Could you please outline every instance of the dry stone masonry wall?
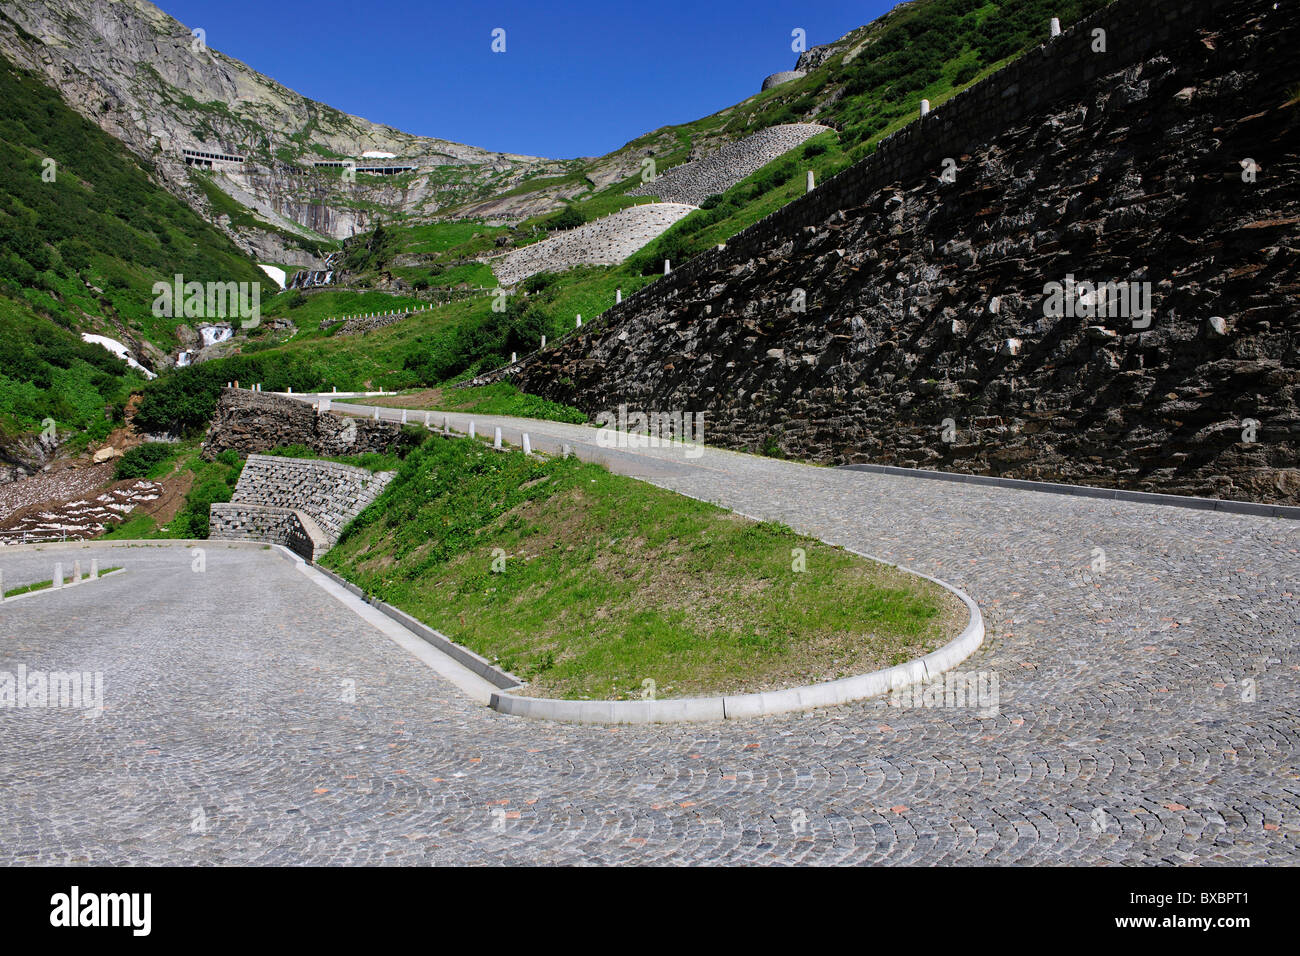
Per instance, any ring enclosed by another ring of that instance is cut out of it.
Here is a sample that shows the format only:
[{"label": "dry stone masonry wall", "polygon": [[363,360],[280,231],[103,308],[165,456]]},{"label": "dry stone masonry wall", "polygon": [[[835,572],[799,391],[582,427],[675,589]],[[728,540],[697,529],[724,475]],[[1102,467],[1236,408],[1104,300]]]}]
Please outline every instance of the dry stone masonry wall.
[{"label": "dry stone masonry wall", "polygon": [[503,286],[509,287],[534,274],[545,272],[560,272],[582,264],[609,265],[620,263],[695,209],[695,206],[676,203],[651,203],[630,207],[593,222],[516,250],[493,262],[494,273]]},{"label": "dry stone masonry wall", "polygon": [[722,193],[764,166],[818,134],[829,131],[831,127],[815,124],[784,124],[770,127],[720,149],[706,157],[671,168],[653,181],[629,190],[628,195],[656,196],[665,201],[699,206],[709,196]]},{"label": "dry stone masonry wall", "polygon": [[286,545],[313,561],[336,543],[346,524],[378,497],[396,473],[392,472],[376,473],[334,462],[259,455],[249,455],[231,502],[211,507],[210,536],[216,538],[242,538]]},{"label": "dry stone masonry wall", "polygon": [[[1293,504],[1300,501],[1300,261],[1300,113],[1280,64],[1300,45],[1300,21],[1291,5],[1262,0],[1158,0],[1113,5],[896,135],[874,155],[730,241],[725,251],[705,253],[603,315],[599,323],[524,361],[515,381],[525,390],[596,412],[627,402],[634,409],[704,411],[708,443],[782,452],[831,463],[867,462]],[[1151,317],[1052,314],[1048,283],[1075,280],[1150,283]],[[1108,54],[1090,50],[1096,28],[1106,30]],[[794,308],[796,289],[807,295],[805,311]]]},{"label": "dry stone masonry wall", "polygon": [[203,449],[204,457],[211,459],[224,450],[232,449],[241,454],[259,453],[290,445],[301,444],[322,455],[338,456],[397,450],[403,443],[401,426],[393,422],[345,417],[331,413],[320,413],[312,405],[284,396],[229,387],[223,391]]}]

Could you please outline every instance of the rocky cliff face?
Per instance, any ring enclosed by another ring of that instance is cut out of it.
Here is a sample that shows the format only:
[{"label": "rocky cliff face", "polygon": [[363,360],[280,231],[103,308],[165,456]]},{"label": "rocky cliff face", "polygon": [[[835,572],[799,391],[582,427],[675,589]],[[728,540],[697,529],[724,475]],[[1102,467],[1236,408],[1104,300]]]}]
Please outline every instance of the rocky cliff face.
[{"label": "rocky cliff face", "polygon": [[[420,137],[340,112],[305,98],[211,47],[221,38],[205,36],[201,45],[189,29],[144,0],[3,0],[0,4],[0,51],[14,63],[43,74],[73,108],[128,145],[138,156],[154,164],[166,185],[201,209],[208,205],[181,157],[184,149],[240,155],[250,159],[245,165],[217,164],[216,184],[259,213],[268,226],[341,238],[368,227],[368,203],[395,211],[430,211],[486,184],[506,188],[529,171],[552,170],[551,161],[488,151],[442,140]],[[360,159],[365,151],[379,151],[418,161],[423,172],[398,188],[379,182],[342,183],[337,175],[300,174],[300,161],[332,156]],[[253,254],[276,261],[306,264],[300,251],[286,249],[276,230],[230,229],[232,236]],[[432,177],[429,173],[448,166],[459,167],[456,175]]]},{"label": "rocky cliff face", "polygon": [[[1292,3],[1156,0],[1116,6],[1009,78],[993,78],[952,109],[1020,100],[1001,117],[1000,134],[977,141],[949,135],[958,147],[945,157],[945,130],[963,126],[941,108],[899,145],[887,143],[867,164],[884,178],[872,185],[852,170],[822,186],[798,209],[779,215],[623,303],[602,323],[527,361],[515,380],[521,388],[595,412],[627,402],[633,409],[705,411],[707,442],[834,463],[868,462],[1284,503],[1300,503],[1300,112],[1296,71],[1277,68],[1300,48],[1300,20]],[[1048,89],[1064,69],[1081,71],[1076,91],[1037,106],[1023,91]],[[1098,315],[1100,295],[1074,283],[1122,283],[1136,295]],[[1108,26],[1112,56],[1089,59],[1090,30]],[[1141,53],[1119,55],[1125,42]]]}]

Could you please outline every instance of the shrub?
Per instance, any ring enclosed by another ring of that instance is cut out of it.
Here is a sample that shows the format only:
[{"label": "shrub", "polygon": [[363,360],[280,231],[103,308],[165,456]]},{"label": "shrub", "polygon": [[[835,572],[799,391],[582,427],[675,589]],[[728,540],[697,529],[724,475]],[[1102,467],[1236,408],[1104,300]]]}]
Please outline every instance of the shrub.
[{"label": "shrub", "polygon": [[170,459],[175,453],[175,446],[162,442],[153,442],[140,445],[127,451],[117,463],[114,470],[114,480],[121,480],[147,477],[157,465]]},{"label": "shrub", "polygon": [[571,205],[567,205],[564,209],[558,212],[545,221],[544,225],[547,230],[558,230],[571,229],[583,225],[586,221],[585,217],[578,209]]}]

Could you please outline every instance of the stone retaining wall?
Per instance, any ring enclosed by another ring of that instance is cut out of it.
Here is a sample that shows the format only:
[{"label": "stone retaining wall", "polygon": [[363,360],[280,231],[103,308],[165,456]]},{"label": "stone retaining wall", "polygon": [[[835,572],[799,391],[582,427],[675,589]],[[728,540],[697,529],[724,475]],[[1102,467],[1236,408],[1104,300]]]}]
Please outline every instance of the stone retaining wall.
[{"label": "stone retaining wall", "polygon": [[[664,308],[691,297],[701,276],[748,261],[768,246],[795,235],[799,229],[818,225],[837,212],[860,206],[894,182],[916,179],[917,174],[937,175],[941,159],[962,157],[1027,115],[1108,72],[1125,67],[1173,37],[1186,35],[1232,0],[1155,0],[1151,3],[1117,0],[931,111],[929,115],[882,139],[872,154],[729,239],[722,250],[712,249],[697,255],[596,317],[602,329],[649,310]],[[508,378],[519,366],[514,364],[485,373],[462,385],[472,387]],[[1095,55],[1091,49],[1094,28],[1107,30],[1108,53]],[[554,347],[576,336],[572,332],[550,346]],[[592,334],[592,322],[581,335]]]},{"label": "stone retaining wall", "polygon": [[314,562],[330,548],[333,542],[321,532],[308,515],[292,509],[236,502],[214,503],[210,508],[209,538],[228,540],[246,540],[286,546],[307,560]]},{"label": "stone retaining wall", "polygon": [[[543,352],[526,357],[513,379],[523,390],[594,412],[616,409],[706,412],[706,442],[836,463],[860,462],[1283,504],[1300,503],[1300,356],[1295,343],[1295,290],[1300,288],[1300,173],[1292,92],[1275,66],[1300,44],[1294,11],[1266,0],[1155,0],[1112,5],[890,139],[874,155],[730,241],[725,250],[699,256]],[[1149,282],[1151,319],[1049,314],[1047,282]],[[1092,52],[1093,28],[1105,29],[1109,53]],[[1259,164],[1257,180],[1242,177],[1246,157]],[[956,161],[951,181],[942,176],[946,156]]]},{"label": "stone retaining wall", "polygon": [[503,286],[512,286],[532,275],[543,272],[559,272],[580,265],[611,265],[620,263],[695,209],[695,206],[676,203],[651,203],[630,207],[582,226],[527,246],[492,261],[494,273]]},{"label": "stone retaining wall", "polygon": [[378,473],[333,462],[258,455],[248,457],[231,502],[212,506],[210,514],[210,537],[258,540],[286,545],[309,560],[314,560],[335,544],[347,524],[378,497],[396,473]]},{"label": "stone retaining wall", "polygon": [[781,71],[768,76],[762,81],[761,88],[761,92],[804,77],[807,75],[804,71],[796,69],[797,70]]},{"label": "stone retaining wall", "polygon": [[685,203],[698,206],[709,196],[722,193],[761,168],[812,137],[831,130],[827,126],[804,123],[775,125],[762,130],[737,142],[725,146],[706,157],[671,168],[653,181],[628,191],[629,196],[656,196],[667,202]]},{"label": "stone retaining wall", "polygon": [[230,388],[223,391],[203,448],[204,457],[210,460],[224,450],[232,449],[241,454],[258,453],[300,443],[325,456],[342,456],[395,450],[403,444],[401,425],[391,422],[351,418],[317,411],[312,405],[277,394]]}]

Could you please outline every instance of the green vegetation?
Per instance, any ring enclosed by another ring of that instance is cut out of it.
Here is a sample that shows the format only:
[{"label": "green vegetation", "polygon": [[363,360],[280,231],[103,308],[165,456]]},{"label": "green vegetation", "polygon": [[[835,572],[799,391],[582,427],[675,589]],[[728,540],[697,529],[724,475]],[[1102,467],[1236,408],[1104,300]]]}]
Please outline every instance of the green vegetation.
[{"label": "green vegetation", "polygon": [[[6,599],[18,595],[53,588],[53,579],[44,580],[5,590],[3,595]],[[121,566],[112,566],[98,571],[100,577],[110,573],[121,570]]]},{"label": "green vegetation", "polygon": [[100,345],[83,342],[79,336],[44,318],[37,317],[22,303],[0,296],[0,439],[43,431],[50,419],[63,439],[72,430],[71,448],[84,447],[88,442],[103,440],[123,418],[124,405],[131,392],[144,380]]},{"label": "green vegetation", "polygon": [[171,446],[174,451],[170,461],[170,469],[154,468],[148,477],[164,477],[176,481],[189,480],[190,486],[183,505],[174,518],[159,528],[151,516],[143,514],[131,515],[104,534],[101,538],[116,540],[162,538],[204,539],[208,538],[210,506],[214,503],[230,501],[243,467],[243,462],[235,452],[228,450],[221,453],[211,462],[202,458],[200,442],[193,440]]},{"label": "green vegetation", "polygon": [[129,450],[118,460],[114,472],[114,480],[120,480],[138,478],[155,478],[165,474],[178,449],[176,445],[162,442],[143,443]]},{"label": "green vegetation", "polygon": [[471,412],[487,415],[520,417],[581,424],[588,422],[588,417],[576,408],[523,392],[508,382],[498,382],[491,385],[476,387],[432,389],[401,397],[372,399],[370,403],[389,407]]},{"label": "green vegetation", "polygon": [[152,316],[152,284],[181,273],[189,280],[262,282],[266,277],[232,242],[166,191],[156,186],[140,163],[116,140],[73,112],[40,79],[0,58],[0,295],[24,304],[30,311],[73,330],[116,321],[166,349],[174,346],[176,320]]},{"label": "green vegetation", "polygon": [[[644,679],[654,680],[660,697],[763,689],[844,676],[908,660],[942,643],[964,623],[964,609],[937,586],[768,523],[753,523],[713,506],[570,459],[537,460],[515,452],[496,453],[466,439],[430,438],[404,461],[398,475],[378,500],[352,523],[322,563],[529,681],[529,693],[574,699],[640,696]],[[794,571],[792,548],[805,550],[806,571]],[[500,573],[493,571],[494,549],[507,555]]]},{"label": "green vegetation", "polygon": [[401,463],[401,455],[395,452],[378,453],[372,452],[348,456],[323,456],[306,445],[294,444],[267,451],[263,454],[280,457],[330,461],[365,469],[374,472],[397,470]]}]

